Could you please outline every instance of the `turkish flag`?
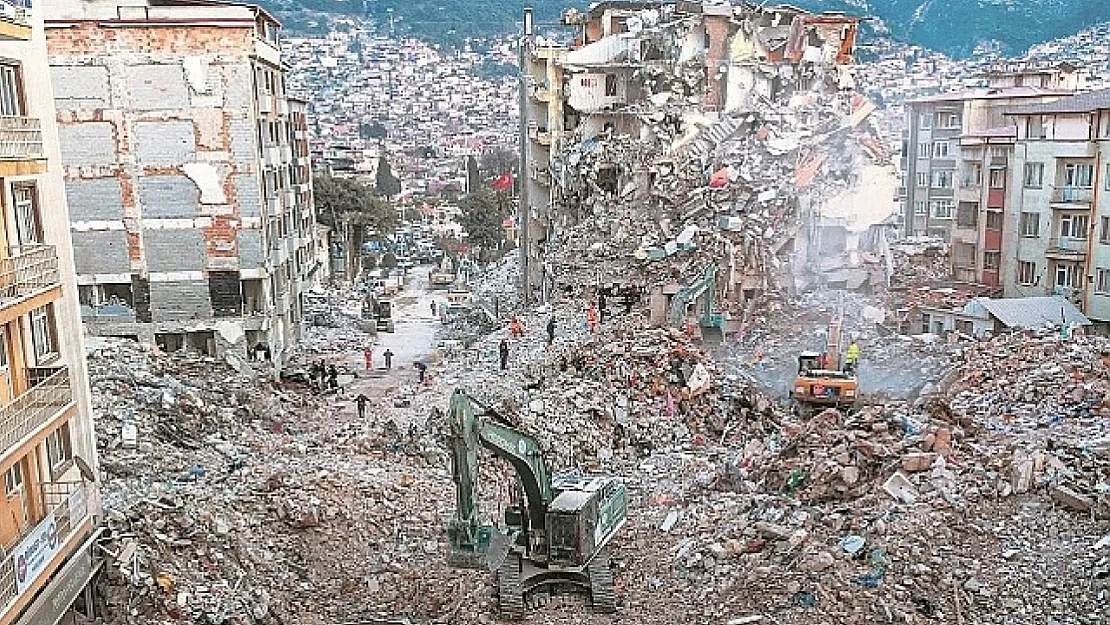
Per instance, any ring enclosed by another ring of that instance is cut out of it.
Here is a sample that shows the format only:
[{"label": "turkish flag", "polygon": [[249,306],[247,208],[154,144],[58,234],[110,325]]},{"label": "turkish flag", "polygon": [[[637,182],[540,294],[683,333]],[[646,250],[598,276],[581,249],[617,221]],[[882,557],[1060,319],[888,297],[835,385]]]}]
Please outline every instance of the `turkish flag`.
[{"label": "turkish flag", "polygon": [[494,190],[507,190],[513,188],[513,178],[511,170],[507,170],[492,182],[491,187]]}]

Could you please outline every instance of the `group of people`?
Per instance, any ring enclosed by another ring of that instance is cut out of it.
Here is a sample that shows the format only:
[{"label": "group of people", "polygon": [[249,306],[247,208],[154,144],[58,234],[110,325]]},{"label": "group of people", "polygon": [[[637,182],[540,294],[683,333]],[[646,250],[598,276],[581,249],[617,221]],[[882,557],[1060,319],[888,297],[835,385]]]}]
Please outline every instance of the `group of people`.
[{"label": "group of people", "polygon": [[329,389],[338,389],[338,371],[335,364],[326,365],[322,359],[311,364],[309,368],[310,385],[321,391]]},{"label": "group of people", "polygon": [[[364,353],[365,370],[370,371],[373,367],[373,348],[369,346],[364,349],[363,355]],[[388,347],[383,354],[386,369],[391,369],[394,354]]]}]

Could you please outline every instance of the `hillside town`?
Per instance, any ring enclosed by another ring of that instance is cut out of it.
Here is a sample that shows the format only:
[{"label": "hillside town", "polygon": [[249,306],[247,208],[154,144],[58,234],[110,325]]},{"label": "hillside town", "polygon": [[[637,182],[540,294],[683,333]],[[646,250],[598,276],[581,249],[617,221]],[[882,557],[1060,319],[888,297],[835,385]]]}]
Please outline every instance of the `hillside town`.
[{"label": "hillside town", "polygon": [[1110,298],[1109,24],[1037,45],[1018,59],[989,52],[958,60],[879,34],[865,14],[808,11],[788,4],[603,0],[541,25],[522,7],[518,31],[450,47],[406,33],[389,19],[329,17],[327,34],[296,33],[262,5],[228,0],[0,0],[0,236],[0,442],[6,496],[0,503],[0,625],[401,625],[522,623],[1104,625],[1110,622]]}]

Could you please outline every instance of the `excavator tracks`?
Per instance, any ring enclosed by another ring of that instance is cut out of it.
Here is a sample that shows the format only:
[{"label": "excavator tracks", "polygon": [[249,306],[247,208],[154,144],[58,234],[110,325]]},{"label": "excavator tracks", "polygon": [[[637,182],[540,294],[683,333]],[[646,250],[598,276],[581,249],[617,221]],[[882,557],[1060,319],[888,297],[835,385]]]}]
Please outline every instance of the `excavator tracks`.
[{"label": "excavator tracks", "polygon": [[593,610],[598,613],[612,613],[616,611],[616,598],[613,577],[607,550],[602,549],[589,564],[587,569],[590,585],[590,592]]},{"label": "excavator tracks", "polygon": [[507,619],[518,620],[523,618],[524,608],[524,598],[521,583],[521,557],[517,554],[509,554],[498,569],[497,574],[498,609],[501,617]]}]

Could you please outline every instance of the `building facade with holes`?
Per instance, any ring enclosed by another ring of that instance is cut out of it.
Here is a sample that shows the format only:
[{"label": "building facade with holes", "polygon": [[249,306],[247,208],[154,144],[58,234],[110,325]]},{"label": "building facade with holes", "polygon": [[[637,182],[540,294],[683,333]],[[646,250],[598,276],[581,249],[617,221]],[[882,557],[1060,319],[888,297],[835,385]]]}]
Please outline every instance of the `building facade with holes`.
[{"label": "building facade with holes", "polygon": [[51,83],[40,78],[48,73],[42,5],[4,0],[0,12],[0,236],[5,241],[0,250],[0,467],[4,491],[0,507],[0,625],[54,625],[81,600],[96,569],[94,545],[100,509],[95,479],[97,466],[68,217]]},{"label": "building facade with holes", "polygon": [[232,3],[137,0],[47,0],[47,37],[62,144],[62,154],[85,323],[90,333],[133,337],[171,351],[184,348],[241,359],[267,353],[280,364],[297,338],[301,312],[300,292],[314,282],[317,263],[309,158],[295,148],[300,140],[285,88],[277,21],[259,7]]}]

